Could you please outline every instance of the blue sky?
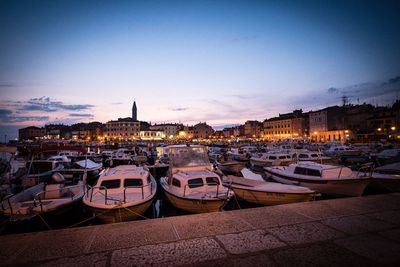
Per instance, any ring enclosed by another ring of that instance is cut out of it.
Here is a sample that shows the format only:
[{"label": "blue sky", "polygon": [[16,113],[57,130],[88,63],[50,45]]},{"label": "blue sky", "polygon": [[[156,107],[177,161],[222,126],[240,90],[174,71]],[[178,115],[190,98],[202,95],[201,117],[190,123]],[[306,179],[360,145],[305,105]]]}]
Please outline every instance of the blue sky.
[{"label": "blue sky", "polygon": [[396,1],[188,1],[18,1],[0,1],[0,138],[5,134],[14,137],[17,128],[29,125],[43,125],[47,123],[67,123],[109,120],[129,116],[133,99],[137,101],[139,119],[152,122],[182,122],[189,125],[204,121],[215,127],[256,119],[261,120],[300,108],[306,111],[340,103],[341,96],[348,95],[352,103],[365,102],[383,105],[390,104],[398,97],[400,69],[400,3]]}]

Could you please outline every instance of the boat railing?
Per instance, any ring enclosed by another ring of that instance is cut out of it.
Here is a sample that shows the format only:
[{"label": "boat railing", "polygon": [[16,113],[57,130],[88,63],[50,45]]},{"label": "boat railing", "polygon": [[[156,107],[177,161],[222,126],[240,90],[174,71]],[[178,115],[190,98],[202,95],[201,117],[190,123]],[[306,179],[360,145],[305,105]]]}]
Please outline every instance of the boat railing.
[{"label": "boat railing", "polygon": [[[62,198],[61,192],[63,195],[65,194],[71,198],[71,200],[73,200],[75,195],[71,190],[72,188],[82,186],[80,185],[76,185],[74,186],[70,186],[66,188],[62,188],[50,190],[41,191],[34,195],[33,202],[34,200],[34,205],[36,208],[39,203],[41,210],[42,213],[43,211],[43,205],[42,200],[46,200],[46,194],[50,192],[57,192],[57,190],[60,194],[60,198]],[[35,202],[38,201],[38,204]]]},{"label": "boat railing", "polygon": [[99,186],[95,187],[88,186],[87,189],[87,191],[85,195],[87,196],[88,195],[90,190],[91,190],[90,195],[89,202],[92,202],[92,200],[94,189],[104,190],[105,201],[105,205],[107,205],[107,197],[108,193],[107,191],[107,187],[103,186]]},{"label": "boat railing", "polygon": [[357,173],[357,177],[360,177],[361,172],[362,173],[362,177],[366,177],[367,176],[371,177],[374,170],[374,166],[372,162],[364,164],[358,169]]},{"label": "boat railing", "polygon": [[1,208],[3,211],[7,209],[4,207],[4,203],[6,200],[9,207],[11,215],[13,215],[13,211],[12,206],[11,204],[10,199],[13,195],[14,194],[10,194],[8,195],[7,195],[2,199],[1,204]]},{"label": "boat railing", "polygon": [[124,187],[123,196],[124,194],[124,202],[126,202],[126,190],[132,188],[139,188],[141,189],[142,199],[144,199],[144,188],[146,187],[150,187],[150,195],[152,195],[153,189],[153,184],[152,182],[147,185],[137,186],[128,186]]},{"label": "boat railing", "polygon": [[[104,200],[105,205],[107,205],[108,195],[108,191],[107,187],[103,186],[100,186],[92,187],[88,185],[86,191],[85,198],[87,199],[89,195],[89,190],[90,192],[89,202],[92,202],[93,194],[93,193],[95,189],[104,190],[104,196],[105,202]],[[150,187],[150,195],[154,194],[153,193],[153,184],[152,182],[147,185],[137,186],[128,186],[124,187],[123,194],[123,202],[126,202],[126,190],[132,188],[139,188],[141,189],[142,199],[144,199],[144,188],[146,187]]]}]

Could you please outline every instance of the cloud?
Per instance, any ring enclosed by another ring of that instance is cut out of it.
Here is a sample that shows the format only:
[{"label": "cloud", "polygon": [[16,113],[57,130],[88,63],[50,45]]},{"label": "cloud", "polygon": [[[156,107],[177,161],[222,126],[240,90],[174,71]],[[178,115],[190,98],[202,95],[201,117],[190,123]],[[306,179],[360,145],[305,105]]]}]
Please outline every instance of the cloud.
[{"label": "cloud", "polygon": [[110,104],[114,105],[120,105],[124,103],[121,102],[114,102]]},{"label": "cloud", "polygon": [[50,117],[46,116],[16,116],[13,112],[12,110],[4,109],[0,109],[0,122],[5,123],[14,123],[30,121],[48,121]]},{"label": "cloud", "polygon": [[173,111],[185,111],[189,109],[184,107],[183,107],[177,107],[179,108],[174,108],[170,109]]},{"label": "cloud", "polygon": [[13,114],[12,113],[12,111],[10,110],[4,109],[0,109],[0,118],[6,116]]},{"label": "cloud", "polygon": [[72,113],[68,115],[71,117],[85,117],[90,118],[91,116],[91,118],[95,116],[92,114],[82,114],[76,113]]},{"label": "cloud", "polygon": [[328,94],[338,94],[340,90],[338,88],[330,87],[328,90]]},{"label": "cloud", "polygon": [[397,76],[397,77],[389,79],[388,83],[389,81],[389,84],[392,84],[400,82],[400,76]]},{"label": "cloud", "polygon": [[12,88],[16,87],[16,84],[10,83],[0,83],[0,88]]},{"label": "cloud", "polygon": [[238,42],[246,42],[255,40],[259,37],[256,35],[243,35],[245,36],[236,37],[231,39],[230,41],[233,42],[237,43]]},{"label": "cloud", "polygon": [[49,97],[43,96],[39,98],[32,98],[27,101],[23,102],[19,101],[15,101],[14,103],[17,107],[17,110],[30,111],[57,112],[55,111],[63,110],[76,111],[87,110],[95,106],[88,104],[64,104],[63,102],[59,101],[52,101]]}]

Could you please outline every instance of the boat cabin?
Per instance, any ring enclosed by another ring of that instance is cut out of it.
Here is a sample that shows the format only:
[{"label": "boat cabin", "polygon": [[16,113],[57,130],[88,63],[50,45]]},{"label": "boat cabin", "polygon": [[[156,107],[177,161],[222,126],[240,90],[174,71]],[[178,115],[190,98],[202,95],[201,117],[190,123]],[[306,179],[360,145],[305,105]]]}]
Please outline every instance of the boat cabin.
[{"label": "boat cabin", "polygon": [[348,177],[352,176],[353,172],[350,168],[346,167],[337,166],[329,165],[324,165],[313,162],[306,162],[297,164],[292,164],[288,167],[292,169],[294,174],[299,175],[310,176],[324,178],[335,178]]},{"label": "boat cabin", "polygon": [[168,178],[168,184],[170,185],[170,189],[177,192],[181,192],[184,196],[190,194],[201,192],[209,192],[213,191],[214,192],[219,190],[222,185],[220,178],[218,175],[208,170],[201,170],[197,171],[184,172],[179,171],[172,176]]},{"label": "boat cabin", "polygon": [[114,168],[110,168],[100,176],[94,188],[99,191],[104,191],[106,190],[108,194],[119,193],[126,191],[130,193],[136,192],[139,193],[146,193],[156,189],[152,188],[151,181],[151,177],[149,171],[142,167],[138,167],[133,165],[121,165]]}]

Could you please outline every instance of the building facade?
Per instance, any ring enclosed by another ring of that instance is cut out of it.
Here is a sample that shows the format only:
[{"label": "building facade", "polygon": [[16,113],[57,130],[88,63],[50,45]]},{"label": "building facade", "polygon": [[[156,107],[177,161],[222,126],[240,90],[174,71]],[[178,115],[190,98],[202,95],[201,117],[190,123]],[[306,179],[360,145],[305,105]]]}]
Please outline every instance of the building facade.
[{"label": "building facade", "polygon": [[264,139],[269,140],[294,139],[295,138],[307,138],[308,134],[308,114],[303,113],[302,110],[296,110],[291,113],[281,114],[277,117],[265,120],[263,124],[264,132]]},{"label": "building facade", "polygon": [[193,132],[194,130],[193,137],[195,139],[208,139],[214,132],[213,128],[205,123],[199,123],[193,126]]},{"label": "building facade", "polygon": [[312,141],[318,142],[322,142],[335,141],[344,142],[352,138],[353,132],[346,128],[345,120],[346,118],[346,110],[345,106],[341,107],[337,106],[332,106],[316,111],[309,111],[309,117],[310,137]]},{"label": "building facade", "polygon": [[141,140],[150,141],[164,140],[166,137],[166,136],[165,132],[157,130],[142,130],[139,135]]},{"label": "building facade", "polygon": [[31,140],[42,139],[44,138],[46,134],[46,130],[45,128],[41,128],[34,126],[30,126],[28,127],[19,129],[19,140]]},{"label": "building facade", "polygon": [[131,118],[119,118],[118,120],[114,121],[110,121],[106,123],[105,132],[105,133],[104,137],[106,141],[132,141],[139,140],[140,138],[140,123],[139,121],[135,121]]},{"label": "building facade", "polygon": [[178,138],[179,134],[179,131],[183,130],[183,128],[184,128],[182,124],[156,124],[149,127],[150,130],[162,131],[165,135],[165,138],[169,139],[173,139]]},{"label": "building facade", "polygon": [[246,121],[244,125],[244,136],[247,138],[257,138],[262,137],[263,124],[261,122],[257,121],[253,121],[249,120],[250,121]]}]

